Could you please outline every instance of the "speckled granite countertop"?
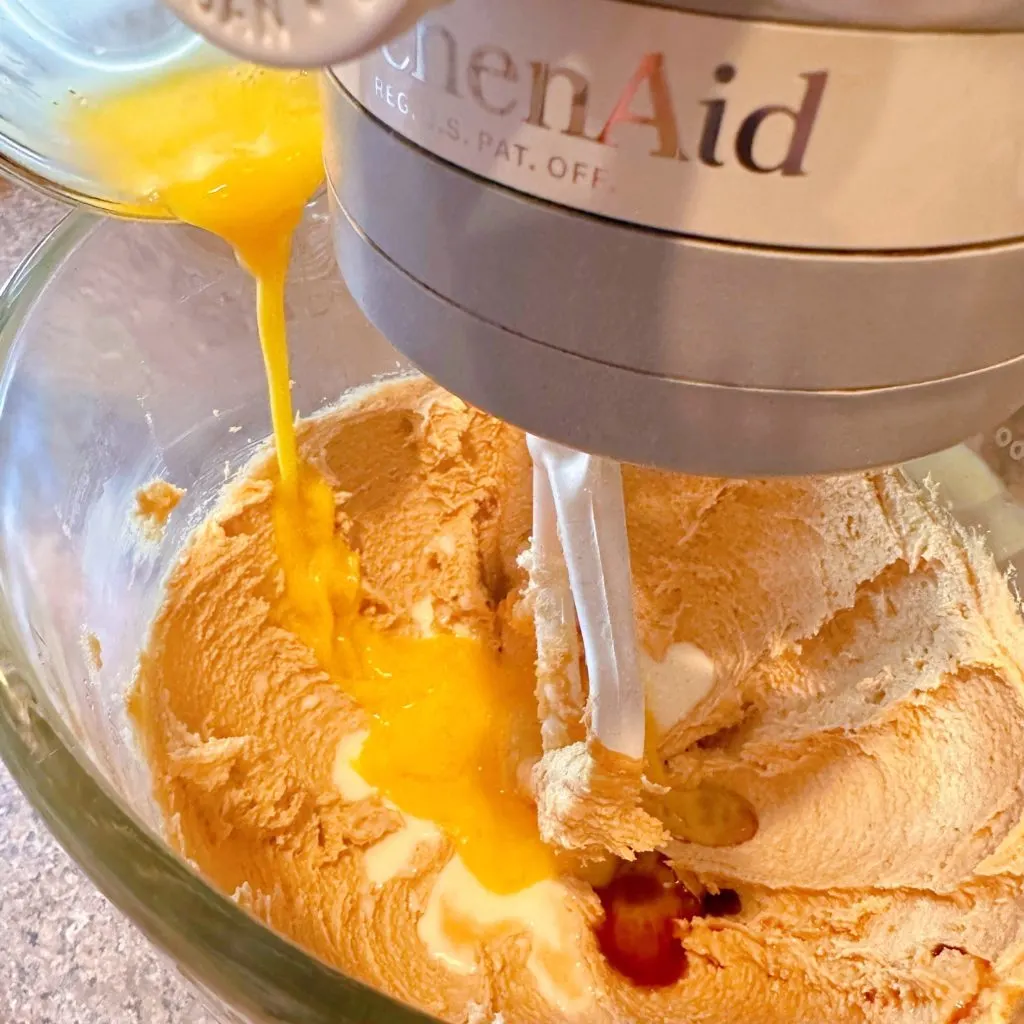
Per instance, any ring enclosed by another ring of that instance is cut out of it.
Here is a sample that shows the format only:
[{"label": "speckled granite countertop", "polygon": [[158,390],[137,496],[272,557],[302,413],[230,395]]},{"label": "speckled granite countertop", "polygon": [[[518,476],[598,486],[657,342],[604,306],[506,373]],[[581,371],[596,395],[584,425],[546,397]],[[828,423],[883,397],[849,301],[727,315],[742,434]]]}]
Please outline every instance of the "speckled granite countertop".
[{"label": "speckled granite countertop", "polygon": [[[126,919],[101,896],[46,831],[0,761],[0,951],[0,1024],[216,1024],[170,967]],[[61,206],[7,186],[0,178],[0,281],[5,281],[19,262],[63,215]]]}]

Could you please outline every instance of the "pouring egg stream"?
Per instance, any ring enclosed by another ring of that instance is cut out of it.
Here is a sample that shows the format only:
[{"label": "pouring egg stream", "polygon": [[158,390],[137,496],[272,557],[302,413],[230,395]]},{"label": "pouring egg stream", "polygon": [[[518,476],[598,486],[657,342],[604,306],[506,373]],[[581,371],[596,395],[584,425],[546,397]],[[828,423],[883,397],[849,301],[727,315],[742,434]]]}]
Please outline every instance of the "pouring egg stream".
[{"label": "pouring egg stream", "polygon": [[285,321],[285,287],[293,236],[306,204],[322,184],[322,122],[316,75],[236,64],[177,71],[117,93],[78,101],[68,113],[67,130],[93,172],[158,215],[170,216],[226,239],[255,280],[258,329],[267,376],[278,470],[273,511],[276,548],[285,583],[273,616],[307,643],[335,682],[364,706],[370,717],[369,733],[354,766],[370,785],[408,814],[436,822],[453,840],[467,868],[488,890],[512,894],[556,874],[555,856],[540,840],[533,806],[517,787],[517,765],[532,752],[519,749],[523,736],[537,730],[532,676],[511,670],[481,639],[447,634],[413,638],[379,630],[359,614],[361,597],[359,559],[335,530],[335,498],[328,481],[298,453],[291,399]]}]

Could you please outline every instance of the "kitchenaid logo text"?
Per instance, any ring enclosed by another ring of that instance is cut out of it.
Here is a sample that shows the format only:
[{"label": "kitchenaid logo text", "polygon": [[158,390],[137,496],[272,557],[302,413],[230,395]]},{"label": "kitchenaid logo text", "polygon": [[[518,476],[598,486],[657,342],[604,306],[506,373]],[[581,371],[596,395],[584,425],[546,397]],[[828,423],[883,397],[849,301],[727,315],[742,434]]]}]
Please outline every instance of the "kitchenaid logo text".
[{"label": "kitchenaid logo text", "polygon": [[[696,160],[709,167],[723,167],[730,159],[728,141],[721,137],[729,97],[718,95],[695,100],[704,110],[697,137],[685,140],[680,137],[680,123],[664,54],[652,51],[642,56],[598,129],[591,123],[591,80],[576,68],[535,60],[519,61],[505,48],[490,44],[474,46],[465,60],[455,35],[442,25],[420,22],[411,37],[382,47],[381,56],[393,70],[460,100],[466,95],[486,114],[502,118],[517,116],[526,124],[610,147],[616,146],[622,125],[642,126],[649,130],[651,157],[684,161]],[[805,157],[828,81],[827,70],[801,72],[802,98],[795,104],[776,103],[759,106],[744,115],[730,143],[737,164],[755,174],[805,175]],[[713,71],[714,84],[721,90],[737,76],[736,66],[722,62]],[[776,122],[771,159],[758,152],[758,140],[768,122]],[[377,94],[392,106],[397,104],[389,86],[387,95]],[[781,147],[777,130],[783,126],[788,130]],[[398,107],[408,103],[406,98],[397,100]]]}]

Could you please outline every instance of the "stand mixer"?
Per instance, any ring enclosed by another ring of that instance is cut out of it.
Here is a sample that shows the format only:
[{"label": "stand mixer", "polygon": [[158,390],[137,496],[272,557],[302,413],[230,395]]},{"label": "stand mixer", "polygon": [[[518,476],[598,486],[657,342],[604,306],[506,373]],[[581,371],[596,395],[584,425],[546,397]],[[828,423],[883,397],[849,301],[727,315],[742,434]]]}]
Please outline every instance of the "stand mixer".
[{"label": "stand mixer", "polygon": [[1024,83],[1024,11],[1006,2],[960,3],[671,2],[454,0],[450,3],[225,4],[178,0],[170,6],[215,43],[256,61],[295,65],[339,63],[326,72],[327,167],[340,269],[358,302],[391,342],[448,390],[534,433],[610,457],[704,474],[754,475],[832,472],[891,463],[945,448],[1001,420],[1020,404],[1024,364],[1017,310],[1024,214],[1020,199],[1022,136],[1010,100]]}]

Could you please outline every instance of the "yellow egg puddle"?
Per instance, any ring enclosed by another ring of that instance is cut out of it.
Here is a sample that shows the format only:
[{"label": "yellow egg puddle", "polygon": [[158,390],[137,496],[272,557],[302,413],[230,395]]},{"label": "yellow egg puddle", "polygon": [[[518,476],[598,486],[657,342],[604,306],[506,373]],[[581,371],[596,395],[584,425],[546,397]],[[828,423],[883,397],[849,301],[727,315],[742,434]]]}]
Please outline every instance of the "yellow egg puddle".
[{"label": "yellow egg puddle", "polygon": [[177,72],[122,93],[80,103],[71,113],[67,126],[98,174],[157,214],[168,214],[227,240],[255,279],[258,327],[266,369],[279,474],[272,511],[278,557],[284,574],[284,593],[273,615],[307,643],[334,681],[363,705],[370,717],[369,732],[355,766],[368,783],[408,814],[437,823],[453,840],[467,869],[492,893],[513,894],[557,873],[553,856],[539,839],[534,806],[517,791],[516,773],[525,737],[537,729],[533,674],[516,673],[481,639],[450,635],[417,638],[380,631],[360,615],[359,558],[335,532],[335,497],[326,479],[299,459],[290,391],[284,300],[292,237],[305,205],[323,180],[318,82],[308,74],[235,65]]}]

